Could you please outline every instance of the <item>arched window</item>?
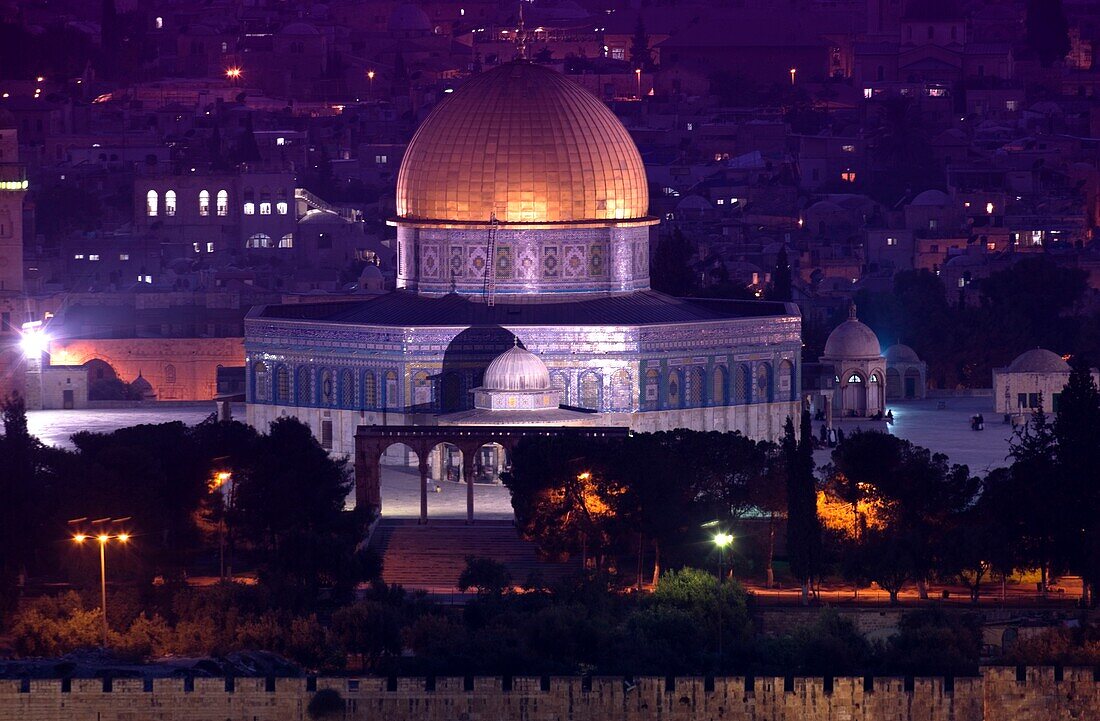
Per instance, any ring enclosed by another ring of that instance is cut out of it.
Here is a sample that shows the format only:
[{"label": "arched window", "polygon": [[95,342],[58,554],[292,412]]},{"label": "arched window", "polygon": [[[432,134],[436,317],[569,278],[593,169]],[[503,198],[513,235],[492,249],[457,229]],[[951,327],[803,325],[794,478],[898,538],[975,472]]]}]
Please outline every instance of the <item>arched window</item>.
[{"label": "arched window", "polygon": [[384,389],[383,387],[385,407],[390,408],[396,408],[401,407],[401,401],[397,376],[396,371],[385,371],[384,380]]},{"label": "arched window", "polygon": [[199,192],[199,215],[205,217],[210,215],[210,195],[209,191],[204,189]]},{"label": "arched window", "polygon": [[284,201],[279,201],[281,202],[276,203],[276,210],[279,215],[288,215],[288,203]]},{"label": "arched window", "polygon": [[346,369],[341,372],[340,389],[341,406],[344,408],[353,408],[356,406],[355,395],[354,374],[349,370]]},{"label": "arched window", "polygon": [[335,383],[332,371],[326,369],[321,372],[320,377],[321,401],[322,405],[329,406],[335,405],[336,397],[336,392]]},{"label": "arched window", "polygon": [[874,384],[878,384],[880,381],[879,377],[877,373],[872,373],[869,378],[869,383]]},{"label": "arched window", "polygon": [[633,410],[633,390],[630,373],[627,370],[621,369],[614,372],[611,377],[610,390],[611,395],[610,402],[610,406],[611,410],[622,411],[629,411]]},{"label": "arched window", "polygon": [[165,215],[171,217],[175,215],[176,209],[176,193],[172,189],[165,192],[164,200],[165,198]]},{"label": "arched window", "polygon": [[856,384],[864,382],[862,378],[858,373],[852,372],[849,376],[847,380],[848,384]]},{"label": "arched window", "polygon": [[555,371],[550,373],[550,381],[551,387],[559,392],[559,403],[562,405],[569,405],[570,401],[569,386],[569,382],[568,375],[560,371]]},{"label": "arched window", "polygon": [[159,197],[157,191],[151,189],[147,192],[146,199],[146,208],[147,216],[154,217],[158,215],[158,201]]},{"label": "arched window", "polygon": [[283,403],[289,402],[291,397],[290,392],[290,375],[287,366],[279,366],[276,372],[276,401]]},{"label": "arched window", "polygon": [[725,366],[718,365],[714,369],[712,383],[712,395],[711,399],[713,405],[728,405],[728,373]]},{"label": "arched window", "polygon": [[374,409],[378,407],[377,381],[374,373],[370,371],[364,371],[362,379],[363,395],[363,404],[366,409]]},{"label": "arched window", "polygon": [[772,402],[774,399],[774,389],[771,364],[763,362],[757,365],[756,374],[756,380],[755,389],[757,402]]},{"label": "arched window", "polygon": [[217,201],[216,210],[217,216],[223,217],[228,215],[228,210],[229,204],[227,191],[223,189],[218,191],[217,196]]},{"label": "arched window", "polygon": [[750,381],[751,377],[748,365],[744,364],[739,364],[736,370],[734,389],[736,403],[750,403],[752,400],[751,386]]},{"label": "arched window", "polygon": [[278,246],[280,248],[294,248],[294,238],[293,233],[287,233],[281,237]]},{"label": "arched window", "polygon": [[425,371],[420,371],[414,374],[412,381],[413,389],[413,396],[412,401],[414,405],[421,406],[426,406],[432,403],[432,382],[429,374]]},{"label": "arched window", "polygon": [[269,235],[262,233],[256,233],[249,237],[246,243],[246,248],[272,248],[272,240]]},{"label": "arched window", "polygon": [[270,373],[267,364],[262,361],[257,361],[253,367],[253,381],[254,385],[253,400],[258,401],[266,401],[270,400],[271,382]]},{"label": "arched window", "polygon": [[659,395],[660,375],[658,370],[654,368],[648,368],[645,374],[644,400],[647,408],[652,409],[656,409],[659,401]]},{"label": "arched window", "polygon": [[272,213],[271,194],[267,187],[261,189],[259,211],[261,215],[269,215]]},{"label": "arched window", "polygon": [[668,374],[666,397],[666,408],[679,408],[682,404],[682,380],[680,371],[673,369]]},{"label": "arched window", "polygon": [[579,395],[579,405],[584,408],[599,410],[601,406],[601,378],[597,373],[591,372],[587,372],[581,376],[580,380]]},{"label": "arched window", "polygon": [[301,406],[313,405],[313,393],[312,372],[309,367],[304,366],[297,369],[296,378],[297,404]]},{"label": "arched window", "polygon": [[176,383],[177,379],[176,367],[172,364],[167,364],[164,369],[165,383],[172,384]]},{"label": "arched window", "polygon": [[255,215],[255,204],[252,202],[245,202],[243,206],[243,215]]},{"label": "arched window", "polygon": [[778,396],[780,400],[788,401],[796,399],[798,391],[795,381],[794,366],[792,362],[788,360],[782,360],[779,366],[778,375]]},{"label": "arched window", "polygon": [[705,374],[705,370],[701,367],[696,366],[689,369],[686,374],[685,403],[686,407],[702,407],[704,404]]}]

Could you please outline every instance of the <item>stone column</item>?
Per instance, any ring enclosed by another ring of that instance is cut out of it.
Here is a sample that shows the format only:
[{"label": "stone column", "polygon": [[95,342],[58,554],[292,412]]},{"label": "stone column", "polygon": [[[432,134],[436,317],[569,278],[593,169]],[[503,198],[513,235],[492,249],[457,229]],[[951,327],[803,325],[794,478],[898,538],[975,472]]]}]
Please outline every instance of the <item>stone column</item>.
[{"label": "stone column", "polygon": [[364,508],[381,514],[380,474],[379,454],[373,447],[356,453],[355,476],[355,491],[357,508]]},{"label": "stone column", "polygon": [[420,478],[420,515],[419,524],[427,524],[427,489],[429,473],[430,468],[427,457],[427,450],[425,452],[418,454]]},{"label": "stone column", "polygon": [[474,506],[474,475],[475,459],[478,449],[463,449],[462,474],[467,487],[466,489],[467,503],[467,524],[473,524]]}]

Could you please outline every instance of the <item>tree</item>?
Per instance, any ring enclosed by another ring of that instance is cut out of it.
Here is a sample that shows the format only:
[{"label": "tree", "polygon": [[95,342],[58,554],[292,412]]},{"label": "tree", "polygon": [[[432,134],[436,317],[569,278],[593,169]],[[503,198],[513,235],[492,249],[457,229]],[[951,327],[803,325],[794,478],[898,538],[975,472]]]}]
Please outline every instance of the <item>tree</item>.
[{"label": "tree", "polygon": [[330,688],[318,690],[310,700],[306,710],[309,718],[315,721],[328,721],[343,718],[346,711],[345,701],[337,690]]},{"label": "tree", "polygon": [[461,593],[473,588],[480,597],[489,598],[499,598],[511,587],[512,577],[504,565],[492,559],[472,556],[466,556],[466,565],[458,579],[458,587]]},{"label": "tree", "polygon": [[672,233],[661,238],[654,253],[651,265],[651,276],[653,288],[658,291],[681,297],[690,295],[696,287],[696,278],[691,266],[691,262],[696,253],[695,245],[677,228]]},{"label": "tree", "polygon": [[801,437],[796,440],[792,418],[787,417],[781,447],[786,466],[787,532],[787,552],[791,572],[798,580],[802,588],[802,603],[808,604],[811,584],[820,569],[821,541],[821,524],[817,512],[817,493],[812,454],[813,442],[809,411],[803,410],[800,420]]},{"label": "tree", "polygon": [[777,254],[775,267],[772,274],[772,285],[769,299],[778,301],[792,301],[792,272],[785,243]]},{"label": "tree", "polygon": [[1040,590],[1045,596],[1051,574],[1065,567],[1064,543],[1065,525],[1062,515],[1074,502],[1066,496],[1066,490],[1058,471],[1057,439],[1052,425],[1042,408],[1042,402],[1026,423],[1018,429],[1010,444],[1011,468],[1011,489],[1018,512],[1012,520],[1022,563],[1040,570]]},{"label": "tree", "polygon": [[632,38],[630,49],[630,62],[632,67],[648,73],[653,71],[653,63],[652,52],[649,46],[649,39],[642,19],[640,15]]},{"label": "tree", "polygon": [[1042,67],[1050,67],[1054,62],[1062,60],[1070,51],[1069,29],[1063,6],[1062,0],[1027,0],[1025,25],[1027,45],[1038,55]]}]

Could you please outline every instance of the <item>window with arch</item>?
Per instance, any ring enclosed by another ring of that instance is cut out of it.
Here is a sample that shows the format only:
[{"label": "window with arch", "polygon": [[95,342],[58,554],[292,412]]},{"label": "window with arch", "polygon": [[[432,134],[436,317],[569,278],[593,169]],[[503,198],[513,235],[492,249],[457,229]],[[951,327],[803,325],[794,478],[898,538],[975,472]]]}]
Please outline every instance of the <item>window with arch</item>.
[{"label": "window with arch", "polygon": [[336,391],[334,377],[331,370],[326,369],[321,372],[320,379],[321,400],[322,405],[329,406],[335,405],[336,397]]},{"label": "window with arch", "polygon": [[223,217],[228,215],[228,209],[229,205],[228,194],[226,190],[222,189],[217,192],[216,201],[216,210],[217,216]]},{"label": "window with arch", "polygon": [[262,233],[256,233],[249,237],[246,243],[246,248],[272,248],[272,240],[269,235]]},{"label": "window with arch", "polygon": [[797,392],[794,375],[794,366],[792,362],[788,360],[783,360],[779,365],[778,378],[779,398],[782,400],[795,400]]},{"label": "window with arch", "polygon": [[341,406],[345,408],[355,408],[356,402],[354,376],[351,370],[346,369],[341,372],[340,385],[340,390]]},{"label": "window with arch", "polygon": [[285,403],[290,400],[290,375],[287,366],[279,366],[276,372],[276,400],[280,402]]},{"label": "window with arch", "polygon": [[736,403],[751,403],[752,397],[750,379],[751,377],[749,367],[745,364],[739,364],[736,370],[734,387]]},{"label": "window with arch", "polygon": [[727,405],[729,401],[728,394],[728,373],[725,366],[719,365],[714,368],[712,380],[712,394],[711,398],[714,405]]},{"label": "window with arch", "polygon": [[682,381],[680,371],[674,369],[669,371],[667,383],[667,389],[666,393],[667,399],[666,407],[671,408],[679,408],[682,404]]},{"label": "window with arch", "polygon": [[563,405],[569,405],[570,401],[568,374],[558,371],[550,372],[550,381],[551,387],[559,392],[559,403]]},{"label": "window with arch", "polygon": [[199,192],[199,216],[206,217],[210,215],[210,195],[209,191],[204,189]]},{"label": "window with arch", "polygon": [[587,372],[581,376],[579,387],[579,405],[584,408],[599,410],[601,406],[601,379],[599,375],[593,372]]},{"label": "window with arch", "polygon": [[397,375],[395,371],[390,370],[385,372],[384,377],[384,388],[383,386],[385,406],[388,408],[395,408],[400,407],[400,395]]},{"label": "window with arch", "polygon": [[164,199],[165,215],[171,217],[175,215],[176,209],[176,193],[172,189],[165,192]]},{"label": "window with arch", "polygon": [[253,398],[257,401],[270,401],[271,381],[269,369],[266,363],[262,361],[258,361],[253,366],[253,379],[254,387]]},{"label": "window with arch", "polygon": [[419,371],[412,377],[413,393],[412,403],[415,405],[421,406],[431,404],[432,400],[432,383],[429,374],[425,371]]},{"label": "window with arch", "polygon": [[280,215],[288,215],[288,203],[284,201],[276,202],[276,212]]},{"label": "window with arch", "polygon": [[880,381],[879,377],[877,373],[871,373],[869,377],[869,383],[874,384],[878,384]]},{"label": "window with arch", "polygon": [[157,191],[150,189],[146,195],[146,212],[148,217],[156,217],[158,214],[159,196]]},{"label": "window with arch", "polygon": [[650,408],[655,408],[659,400],[660,373],[656,368],[648,368],[645,374],[644,399],[646,406]]},{"label": "window with arch", "polygon": [[364,408],[373,409],[378,407],[378,402],[377,383],[375,374],[370,371],[364,371],[362,376],[363,402]]},{"label": "window with arch", "polygon": [[847,379],[847,383],[852,384],[856,384],[863,383],[863,379],[858,373],[852,372]]},{"label": "window with arch", "polygon": [[244,202],[242,210],[244,215],[255,215],[255,206],[254,202]]},{"label": "window with arch", "polygon": [[705,398],[705,370],[701,367],[696,366],[689,369],[685,376],[686,385],[685,390],[685,405],[689,407],[703,407]]},{"label": "window with arch", "polygon": [[260,215],[272,215],[272,206],[270,202],[261,202],[259,205],[259,211]]},{"label": "window with arch", "polygon": [[626,369],[621,369],[614,372],[611,377],[610,388],[611,394],[610,403],[611,410],[624,411],[628,411],[633,410],[633,392],[631,377],[630,373]]},{"label": "window with arch", "polygon": [[769,363],[763,362],[757,365],[756,374],[756,380],[755,389],[757,402],[770,402],[774,400],[773,392],[772,373],[771,367]]},{"label": "window with arch", "polygon": [[294,247],[294,238],[293,233],[287,233],[282,236],[279,241],[278,246],[280,248],[284,248],[288,249]]},{"label": "window with arch", "polygon": [[169,384],[173,384],[177,382],[177,376],[176,367],[172,364],[167,364],[164,370],[165,382]]},{"label": "window with arch", "polygon": [[297,369],[296,380],[296,390],[297,404],[303,406],[312,405],[313,401],[313,394],[312,371],[308,366],[304,366]]}]

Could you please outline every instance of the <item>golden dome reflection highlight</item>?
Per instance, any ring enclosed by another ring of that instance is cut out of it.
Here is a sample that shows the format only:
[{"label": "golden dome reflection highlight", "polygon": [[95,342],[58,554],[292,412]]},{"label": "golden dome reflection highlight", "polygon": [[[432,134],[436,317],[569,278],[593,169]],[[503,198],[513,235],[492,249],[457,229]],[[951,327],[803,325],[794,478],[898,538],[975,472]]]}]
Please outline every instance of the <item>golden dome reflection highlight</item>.
[{"label": "golden dome reflection highlight", "polygon": [[614,114],[595,96],[557,71],[519,60],[474,76],[433,110],[415,134],[406,151],[397,180],[396,201],[398,220],[488,223],[493,213],[501,223],[560,223],[643,219],[648,213],[648,188],[643,164],[634,142]]}]

